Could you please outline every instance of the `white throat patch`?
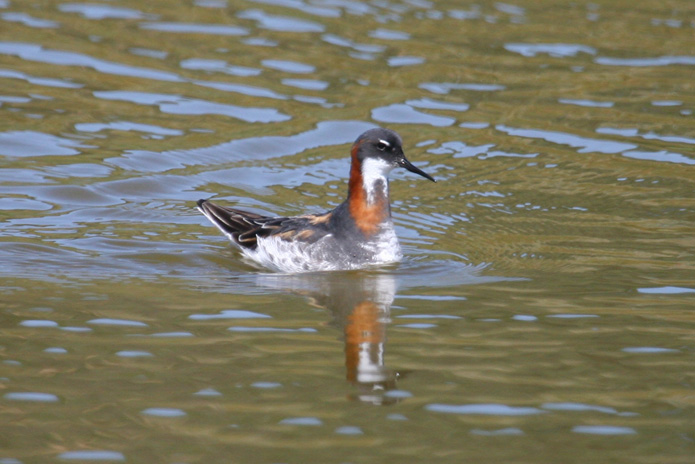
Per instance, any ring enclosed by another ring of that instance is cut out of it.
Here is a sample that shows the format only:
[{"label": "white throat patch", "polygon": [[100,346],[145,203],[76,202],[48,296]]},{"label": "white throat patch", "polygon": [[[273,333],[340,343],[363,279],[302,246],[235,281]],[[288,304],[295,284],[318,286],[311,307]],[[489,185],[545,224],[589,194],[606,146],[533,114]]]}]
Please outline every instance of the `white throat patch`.
[{"label": "white throat patch", "polygon": [[388,182],[387,175],[393,170],[394,166],[383,159],[375,158],[367,158],[362,163],[361,167],[363,183],[363,186],[367,195],[367,203],[373,203],[375,194],[378,188],[385,196],[388,196]]}]

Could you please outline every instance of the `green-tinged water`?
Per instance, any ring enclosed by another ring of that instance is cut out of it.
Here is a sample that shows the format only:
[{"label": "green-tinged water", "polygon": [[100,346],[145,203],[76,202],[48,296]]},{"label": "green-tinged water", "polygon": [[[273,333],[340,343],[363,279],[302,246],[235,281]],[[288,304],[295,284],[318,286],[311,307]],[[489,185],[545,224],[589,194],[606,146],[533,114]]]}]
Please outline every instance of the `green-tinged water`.
[{"label": "green-tinged water", "polygon": [[[689,0],[460,2],[450,1],[235,0],[71,2],[0,0],[0,464],[59,462],[200,463],[605,463],[686,464],[695,462],[695,6]],[[252,266],[194,208],[199,197],[267,214],[288,215],[325,211],[344,199],[350,142],[374,124],[396,129],[403,137],[408,158],[437,179],[436,185],[405,171],[393,172],[391,187],[393,214],[406,257],[400,265],[367,271],[295,275],[272,275]]]}]

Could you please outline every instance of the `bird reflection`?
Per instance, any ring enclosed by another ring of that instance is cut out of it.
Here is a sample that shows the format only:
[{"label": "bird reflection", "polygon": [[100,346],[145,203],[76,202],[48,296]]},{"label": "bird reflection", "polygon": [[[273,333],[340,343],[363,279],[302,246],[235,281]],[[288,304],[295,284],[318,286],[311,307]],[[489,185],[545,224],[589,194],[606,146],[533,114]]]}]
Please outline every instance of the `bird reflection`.
[{"label": "bird reflection", "polygon": [[386,329],[382,308],[369,301],[365,301],[355,306],[352,312],[344,322],[345,350],[345,359],[347,374],[347,380],[357,387],[359,392],[355,396],[362,401],[377,404],[385,404],[393,401],[393,399],[383,397],[385,393],[395,388],[399,373],[390,370],[384,364]]},{"label": "bird reflection", "polygon": [[395,389],[399,380],[408,372],[391,370],[386,365],[385,359],[387,326],[390,321],[390,309],[395,297],[397,287],[401,290],[419,288],[443,288],[520,279],[479,274],[486,265],[472,265],[449,259],[406,263],[392,272],[385,270],[313,273],[285,275],[279,274],[257,274],[253,277],[255,285],[282,291],[288,291],[306,296],[316,306],[328,309],[333,315],[332,325],[342,331],[345,343],[346,378],[356,387],[356,392],[351,395],[353,399],[377,405],[384,405],[402,401],[401,397],[387,393]]},{"label": "bird reflection", "polygon": [[388,396],[388,391],[395,389],[399,378],[403,376],[402,372],[394,371],[385,366],[386,327],[389,322],[390,308],[396,294],[396,280],[393,275],[385,274],[367,273],[362,271],[289,276],[273,275],[265,275],[259,283],[266,286],[287,290],[307,296],[314,305],[330,310],[333,316],[332,324],[343,331],[345,346],[346,379],[355,386],[357,391],[349,396],[353,399],[377,405],[391,404],[403,400]]}]

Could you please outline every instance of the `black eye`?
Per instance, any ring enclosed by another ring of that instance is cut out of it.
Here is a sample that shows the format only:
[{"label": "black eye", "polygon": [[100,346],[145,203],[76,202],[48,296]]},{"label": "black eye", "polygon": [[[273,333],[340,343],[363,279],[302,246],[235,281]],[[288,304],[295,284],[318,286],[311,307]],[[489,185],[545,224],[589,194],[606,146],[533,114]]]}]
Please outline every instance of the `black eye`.
[{"label": "black eye", "polygon": [[376,146],[378,150],[382,151],[386,151],[390,146],[382,142],[378,142]]}]

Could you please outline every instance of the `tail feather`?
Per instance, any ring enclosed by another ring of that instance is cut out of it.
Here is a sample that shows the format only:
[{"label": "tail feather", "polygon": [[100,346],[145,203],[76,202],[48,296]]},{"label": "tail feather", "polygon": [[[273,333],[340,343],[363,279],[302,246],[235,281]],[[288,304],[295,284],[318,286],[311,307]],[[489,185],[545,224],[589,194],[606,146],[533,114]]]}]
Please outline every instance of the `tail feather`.
[{"label": "tail feather", "polygon": [[199,200],[197,203],[198,210],[208,218],[216,227],[233,241],[238,244],[247,247],[255,247],[255,240],[244,240],[244,244],[239,242],[239,235],[252,231],[259,226],[254,221],[263,217],[253,213],[222,207],[206,200]]}]

